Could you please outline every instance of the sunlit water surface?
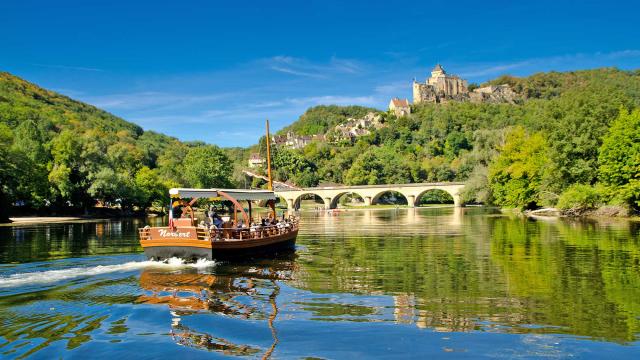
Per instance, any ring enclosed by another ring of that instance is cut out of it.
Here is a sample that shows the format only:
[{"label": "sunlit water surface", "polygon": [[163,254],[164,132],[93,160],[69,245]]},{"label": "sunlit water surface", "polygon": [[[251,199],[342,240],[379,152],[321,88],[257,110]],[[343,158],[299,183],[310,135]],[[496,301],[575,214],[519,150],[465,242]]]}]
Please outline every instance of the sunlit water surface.
[{"label": "sunlit water surface", "polygon": [[0,227],[0,358],[10,358],[204,358],[208,357],[293,358],[417,357],[466,358],[490,357],[497,358],[640,358],[640,224],[623,220],[596,221],[536,220],[504,216],[487,209],[475,208],[361,210],[333,214],[304,212],[296,254],[234,263],[200,261],[195,264],[184,264],[177,258],[166,264],[146,261],[137,242],[137,228],[163,219],[111,221]]}]

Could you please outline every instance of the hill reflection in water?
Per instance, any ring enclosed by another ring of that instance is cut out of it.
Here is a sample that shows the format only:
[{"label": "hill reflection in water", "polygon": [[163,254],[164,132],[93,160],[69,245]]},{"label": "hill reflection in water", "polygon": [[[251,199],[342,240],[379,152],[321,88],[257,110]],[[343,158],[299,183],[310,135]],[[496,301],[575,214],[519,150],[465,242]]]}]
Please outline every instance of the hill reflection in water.
[{"label": "hill reflection in water", "polygon": [[[129,354],[142,350],[149,356],[194,355],[204,350],[212,354],[254,357],[318,357],[379,356],[390,351],[398,356],[433,355],[460,350],[471,356],[573,356],[601,350],[621,358],[637,351],[640,325],[640,224],[622,220],[599,221],[537,220],[506,216],[485,208],[434,208],[360,211],[304,213],[296,254],[254,260],[215,263],[215,267],[132,265],[108,272],[86,271],[72,277],[31,286],[1,287],[3,278],[32,272],[141,262],[141,255],[114,255],[48,260],[0,267],[0,313],[4,325],[0,330],[0,354],[9,358],[35,353],[42,357],[55,354],[106,356],[114,351]],[[0,229],[2,257],[25,261],[40,260],[54,246],[53,258],[80,249],[81,253],[108,252],[133,246],[135,225],[101,224],[102,237],[96,241],[97,225],[76,224]],[[86,235],[84,244],[79,234],[78,225]],[[71,232],[74,241],[62,240]]]}]

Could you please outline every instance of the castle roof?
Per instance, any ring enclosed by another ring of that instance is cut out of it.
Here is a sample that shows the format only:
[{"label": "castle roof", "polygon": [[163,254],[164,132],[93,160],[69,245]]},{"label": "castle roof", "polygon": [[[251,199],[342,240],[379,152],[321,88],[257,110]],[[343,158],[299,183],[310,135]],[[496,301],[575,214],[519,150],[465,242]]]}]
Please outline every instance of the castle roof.
[{"label": "castle roof", "polygon": [[432,71],[434,72],[439,71],[444,72],[442,73],[446,73],[445,71],[440,64],[437,64]]}]

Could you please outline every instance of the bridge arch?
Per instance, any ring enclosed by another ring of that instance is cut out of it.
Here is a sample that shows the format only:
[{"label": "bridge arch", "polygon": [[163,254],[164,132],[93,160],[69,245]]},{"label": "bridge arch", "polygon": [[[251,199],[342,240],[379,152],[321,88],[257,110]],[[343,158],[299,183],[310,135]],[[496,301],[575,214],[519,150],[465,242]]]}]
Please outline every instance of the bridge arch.
[{"label": "bridge arch", "polygon": [[414,204],[409,204],[409,196],[400,191],[389,188],[385,188],[387,189],[380,189],[371,199],[371,205],[377,205],[382,195],[389,193],[398,194],[402,196],[408,205],[412,206]]},{"label": "bridge arch", "polygon": [[[326,207],[330,204],[331,200],[332,199],[323,198],[322,196],[315,192],[311,191],[306,191],[297,195],[293,201],[293,204],[289,204],[287,201],[289,210],[295,210],[300,209],[301,205],[301,201],[303,197],[309,195],[313,195],[318,198],[319,198],[324,201],[324,206]],[[292,205],[291,207],[288,205]]]},{"label": "bridge arch", "polygon": [[455,206],[461,206],[461,198],[458,192],[455,192],[445,187],[432,187],[434,188],[429,188],[422,191],[416,195],[415,199],[415,203],[417,204],[419,203],[419,199],[426,193],[432,191],[437,190],[445,192],[449,195],[450,195],[452,199]]},{"label": "bridge arch", "polygon": [[365,201],[365,197],[358,193],[359,192],[354,191],[346,190],[348,191],[343,191],[336,194],[332,198],[330,204],[330,209],[334,209],[337,208],[338,202],[341,197],[347,194],[352,194],[356,195],[360,198],[361,198],[363,202]]},{"label": "bridge arch", "polygon": [[[444,189],[438,188],[432,188],[430,189],[426,189],[423,191],[417,194],[415,198],[415,206],[419,206],[421,200],[425,194],[430,193],[435,196],[440,197],[438,193],[444,194],[448,198],[447,202],[443,202],[441,203],[448,204],[455,204],[456,202],[456,195],[458,194],[453,194],[453,193]],[[440,199],[443,200],[445,199]]]}]

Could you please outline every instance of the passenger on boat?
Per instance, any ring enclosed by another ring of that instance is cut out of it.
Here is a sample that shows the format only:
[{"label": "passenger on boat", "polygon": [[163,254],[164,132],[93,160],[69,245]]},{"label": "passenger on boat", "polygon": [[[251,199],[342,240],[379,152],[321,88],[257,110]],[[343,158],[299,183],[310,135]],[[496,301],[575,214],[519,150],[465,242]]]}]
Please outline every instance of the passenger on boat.
[{"label": "passenger on boat", "polygon": [[212,221],[214,226],[216,226],[216,228],[221,228],[224,222],[223,219],[216,213],[214,211],[212,216],[213,220]]},{"label": "passenger on boat", "polygon": [[212,223],[213,223],[216,214],[213,207],[210,207],[207,213],[208,218],[211,224]]}]

